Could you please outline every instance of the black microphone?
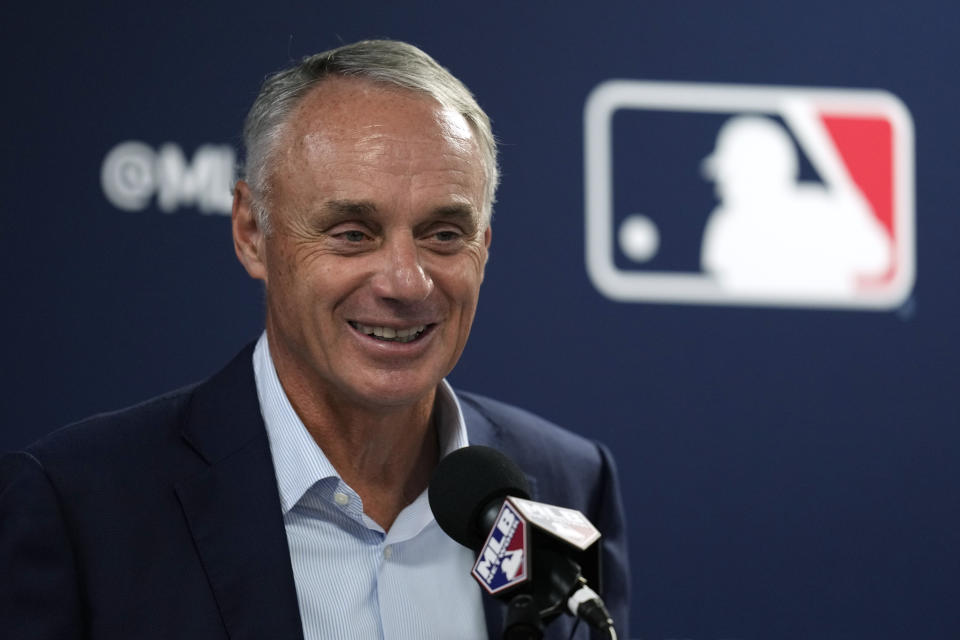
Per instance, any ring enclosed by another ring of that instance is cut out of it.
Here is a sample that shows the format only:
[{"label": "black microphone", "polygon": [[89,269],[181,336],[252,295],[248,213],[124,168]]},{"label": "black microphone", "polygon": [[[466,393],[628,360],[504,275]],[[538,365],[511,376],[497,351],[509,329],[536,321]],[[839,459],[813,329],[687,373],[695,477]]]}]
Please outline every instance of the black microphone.
[{"label": "black microphone", "polygon": [[[525,475],[513,461],[497,450],[481,446],[470,446],[455,451],[443,458],[434,472],[428,491],[430,506],[439,525],[454,540],[479,554],[498,523],[498,517],[506,497],[528,498],[530,491]],[[588,587],[582,575],[581,567],[572,557],[572,548],[559,538],[548,535],[532,535],[531,540],[531,579],[518,586],[493,594],[511,604],[507,622],[509,635],[510,621],[513,610],[532,609],[539,617],[535,623],[548,622],[565,611],[585,620],[593,627],[607,631],[611,638],[616,638],[612,620],[598,595]],[[549,505],[532,504],[550,509]],[[535,634],[525,637],[540,637]]]},{"label": "black microphone", "polygon": [[439,525],[455,541],[476,551],[482,547],[507,496],[529,498],[530,492],[526,476],[513,461],[497,450],[482,446],[469,446],[454,451],[441,459],[433,474],[428,490],[429,503]]}]

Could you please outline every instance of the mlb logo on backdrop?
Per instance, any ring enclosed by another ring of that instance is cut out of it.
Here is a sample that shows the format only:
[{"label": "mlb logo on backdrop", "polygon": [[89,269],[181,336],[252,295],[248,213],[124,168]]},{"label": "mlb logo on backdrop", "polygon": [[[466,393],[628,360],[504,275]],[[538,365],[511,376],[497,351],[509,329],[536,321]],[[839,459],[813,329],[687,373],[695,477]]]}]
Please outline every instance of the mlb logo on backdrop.
[{"label": "mlb logo on backdrop", "polygon": [[888,309],[903,305],[913,288],[915,268],[913,124],[908,111],[896,97],[884,91],[635,81],[602,82],[590,95],[585,108],[586,214],[586,258],[588,273],[599,292],[614,300],[706,304]]}]

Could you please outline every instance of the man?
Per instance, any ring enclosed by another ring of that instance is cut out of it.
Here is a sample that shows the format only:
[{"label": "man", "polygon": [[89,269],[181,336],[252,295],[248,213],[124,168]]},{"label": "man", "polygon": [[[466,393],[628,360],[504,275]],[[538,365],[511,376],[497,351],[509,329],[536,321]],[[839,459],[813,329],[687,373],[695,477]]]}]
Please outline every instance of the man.
[{"label": "man", "polygon": [[[469,576],[472,554],[445,536],[432,518],[424,491],[441,456],[470,442],[502,449],[528,474],[537,500],[578,508],[592,519],[606,536],[603,595],[622,633],[627,621],[628,581],[622,513],[612,460],[605,449],[514,408],[468,394],[455,394],[444,380],[462,352],[472,323],[491,239],[490,216],[497,179],[496,151],[488,120],[465,87],[424,53],[404,43],[379,41],[353,44],[309,58],[267,79],[245,123],[246,179],[236,183],[232,230],[237,256],[250,275],[264,282],[267,308],[265,334],[210,380],[115,414],[99,416],[56,433],[0,464],[0,628],[11,638],[499,638],[503,606],[483,596]],[[551,624],[549,637],[570,637],[571,618]]]}]

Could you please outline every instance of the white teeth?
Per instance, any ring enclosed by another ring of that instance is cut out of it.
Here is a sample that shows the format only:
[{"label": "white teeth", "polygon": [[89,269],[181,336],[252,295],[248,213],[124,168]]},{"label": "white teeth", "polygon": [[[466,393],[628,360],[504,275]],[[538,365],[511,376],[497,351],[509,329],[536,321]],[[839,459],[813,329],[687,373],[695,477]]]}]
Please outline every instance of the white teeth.
[{"label": "white teeth", "polygon": [[386,341],[409,342],[415,339],[426,329],[426,325],[422,325],[406,328],[396,329],[389,327],[363,325],[351,321],[351,325],[359,331],[367,335],[371,335]]}]

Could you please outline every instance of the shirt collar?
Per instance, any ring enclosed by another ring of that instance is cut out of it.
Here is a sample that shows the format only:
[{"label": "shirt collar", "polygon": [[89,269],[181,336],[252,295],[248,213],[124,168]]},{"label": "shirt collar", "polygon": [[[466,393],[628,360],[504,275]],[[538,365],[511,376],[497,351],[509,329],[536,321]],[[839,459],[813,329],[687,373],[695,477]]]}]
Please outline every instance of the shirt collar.
[{"label": "shirt collar", "polygon": [[[265,331],[258,340],[253,355],[253,368],[262,416],[265,424],[275,469],[283,514],[289,512],[312,486],[327,478],[341,479],[333,466],[313,439],[292,406],[279,380],[270,353]],[[434,408],[441,454],[442,457],[469,444],[465,422],[459,401],[449,383],[444,378],[438,386]],[[426,498],[425,493],[415,503],[421,503]]]}]

